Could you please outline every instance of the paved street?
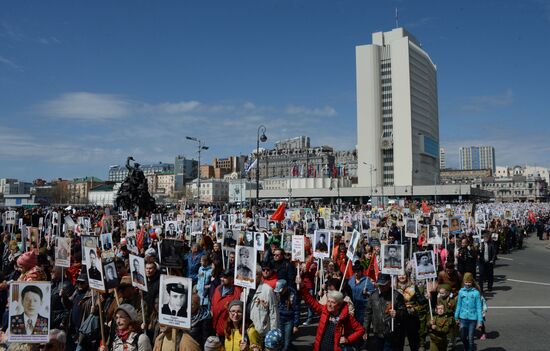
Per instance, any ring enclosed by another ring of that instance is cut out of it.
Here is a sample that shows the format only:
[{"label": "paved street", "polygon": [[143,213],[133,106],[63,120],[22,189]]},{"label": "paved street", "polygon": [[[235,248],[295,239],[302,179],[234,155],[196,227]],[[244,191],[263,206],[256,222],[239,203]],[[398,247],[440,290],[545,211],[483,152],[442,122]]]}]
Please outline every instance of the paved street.
[{"label": "paved street", "polygon": [[[548,241],[540,241],[533,233],[524,243],[524,249],[515,251],[507,255],[500,255],[495,270],[495,282],[493,292],[487,294],[489,309],[487,319],[487,340],[476,340],[477,350],[496,351],[504,350],[509,351],[520,350],[529,351],[550,350],[548,342],[550,315],[550,250]],[[294,342],[295,350],[311,350],[317,325],[301,327],[298,337]],[[464,350],[459,342],[456,350]]]}]

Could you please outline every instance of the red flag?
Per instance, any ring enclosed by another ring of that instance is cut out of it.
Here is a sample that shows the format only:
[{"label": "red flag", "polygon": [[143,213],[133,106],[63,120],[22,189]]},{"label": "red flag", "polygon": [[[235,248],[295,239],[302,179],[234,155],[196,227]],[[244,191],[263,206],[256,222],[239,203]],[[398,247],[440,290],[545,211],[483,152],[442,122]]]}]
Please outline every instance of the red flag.
[{"label": "red flag", "polygon": [[283,201],[278,207],[275,213],[271,216],[271,220],[277,221],[280,222],[284,220],[285,218],[285,211],[286,205]]},{"label": "red flag", "polygon": [[528,212],[528,218],[529,222],[534,223],[536,223],[536,218],[534,213],[530,210]]},{"label": "red flag", "polygon": [[421,204],[422,205],[422,209],[423,213],[427,214],[428,213],[430,212],[430,208],[429,207],[424,200],[423,200]]},{"label": "red flag", "polygon": [[138,250],[141,250],[143,248],[143,244],[145,232],[146,231],[142,228],[137,232],[136,237],[136,244],[138,248]]},{"label": "red flag", "polygon": [[365,274],[368,277],[374,282],[376,282],[380,271],[375,253],[373,253],[371,259],[367,268]]}]

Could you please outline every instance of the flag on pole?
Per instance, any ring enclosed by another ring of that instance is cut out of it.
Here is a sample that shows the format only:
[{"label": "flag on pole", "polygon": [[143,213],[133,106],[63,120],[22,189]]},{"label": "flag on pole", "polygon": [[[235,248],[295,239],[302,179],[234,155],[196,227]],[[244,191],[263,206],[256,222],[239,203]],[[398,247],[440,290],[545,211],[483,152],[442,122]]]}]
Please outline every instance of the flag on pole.
[{"label": "flag on pole", "polygon": [[378,276],[380,272],[380,269],[378,265],[377,258],[375,253],[373,253],[370,260],[369,265],[366,270],[365,275],[375,282],[377,281]]},{"label": "flag on pole", "polygon": [[257,157],[246,169],[246,174],[248,174],[257,164]]},{"label": "flag on pole", "polygon": [[274,214],[271,216],[271,220],[277,221],[280,222],[284,220],[285,218],[285,210],[286,206],[285,202],[282,202],[278,207]]}]

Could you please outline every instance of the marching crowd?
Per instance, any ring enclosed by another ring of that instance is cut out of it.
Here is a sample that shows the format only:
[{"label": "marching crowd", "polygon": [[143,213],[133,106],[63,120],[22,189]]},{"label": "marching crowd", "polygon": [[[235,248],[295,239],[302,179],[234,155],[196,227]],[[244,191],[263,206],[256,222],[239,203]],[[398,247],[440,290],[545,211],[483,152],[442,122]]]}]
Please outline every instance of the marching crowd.
[{"label": "marching crowd", "polygon": [[[0,344],[9,350],[106,350],[110,351],[239,350],[293,350],[293,340],[303,327],[316,324],[313,350],[403,350],[406,344],[412,350],[446,350],[461,342],[466,350],[474,350],[474,339],[485,339],[487,305],[484,295],[493,289],[495,263],[499,256],[521,248],[527,233],[535,232],[540,239],[547,238],[550,209],[546,204],[489,204],[431,205],[421,202],[379,208],[348,206],[340,210],[329,208],[295,208],[273,214],[265,208],[257,211],[213,208],[158,208],[155,218],[134,219],[131,213],[122,214],[108,207],[17,209],[17,223],[7,225],[6,210],[2,210],[0,253],[0,311],[3,317]],[[9,287],[15,282],[51,282],[51,301],[46,301],[49,321],[33,312],[33,300],[43,299],[41,290],[20,292],[25,310],[19,329],[30,334],[49,331],[49,342],[40,344],[7,342],[17,320],[9,313],[13,302]],[[107,232],[112,234],[112,247],[97,247],[98,253],[107,248],[114,253],[110,258],[101,254],[104,271],[100,276],[82,263],[82,234],[100,235]],[[265,249],[258,253],[254,265],[235,260],[236,251],[227,248],[220,231],[238,228],[244,235],[231,238],[238,246],[242,240],[265,240]],[[166,235],[162,222],[178,221],[177,240],[183,244],[173,250],[181,259],[180,267],[164,266],[160,246]],[[405,260],[400,274],[385,274],[382,259],[383,245],[402,245]],[[138,256],[144,259],[144,278],[131,273],[130,244],[126,223],[129,219],[138,222],[135,237]],[[55,266],[56,236],[70,238],[70,268]],[[162,275],[186,277],[192,281],[191,291],[176,283],[165,286],[171,302],[159,306]],[[304,236],[304,260],[293,260],[285,241],[285,232]],[[326,258],[314,255],[318,243],[313,240],[315,230],[330,230]],[[105,279],[116,278],[116,287],[102,291],[90,288],[88,277],[93,274]],[[161,313],[190,319],[189,327],[179,328],[158,322]],[[441,226],[443,239],[440,244],[429,244],[424,229],[435,223]],[[242,276],[254,275],[255,289],[236,285],[236,271]],[[405,235],[406,218],[416,218],[418,236]],[[428,267],[435,268],[431,279],[418,279],[418,274]],[[359,242],[349,255],[352,232],[360,233]],[[449,230],[450,218],[459,219],[459,231]],[[146,280],[147,291],[139,290],[134,282]],[[200,233],[191,229],[196,218],[201,219]],[[190,294],[191,307],[185,305]]]}]

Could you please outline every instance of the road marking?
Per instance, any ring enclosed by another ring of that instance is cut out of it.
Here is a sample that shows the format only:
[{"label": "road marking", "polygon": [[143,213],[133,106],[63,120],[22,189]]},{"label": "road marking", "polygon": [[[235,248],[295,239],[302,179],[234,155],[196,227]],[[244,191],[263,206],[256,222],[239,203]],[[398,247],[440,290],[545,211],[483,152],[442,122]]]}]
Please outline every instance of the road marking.
[{"label": "road marking", "polygon": [[511,258],[502,257],[497,258],[499,259],[513,261],[515,260]]},{"label": "road marking", "polygon": [[512,279],[507,279],[505,280],[515,282],[522,283],[533,284],[537,285],[550,286],[550,283],[539,282],[529,281],[520,280]]},{"label": "road marking", "polygon": [[489,309],[550,309],[550,306],[488,306]]}]

